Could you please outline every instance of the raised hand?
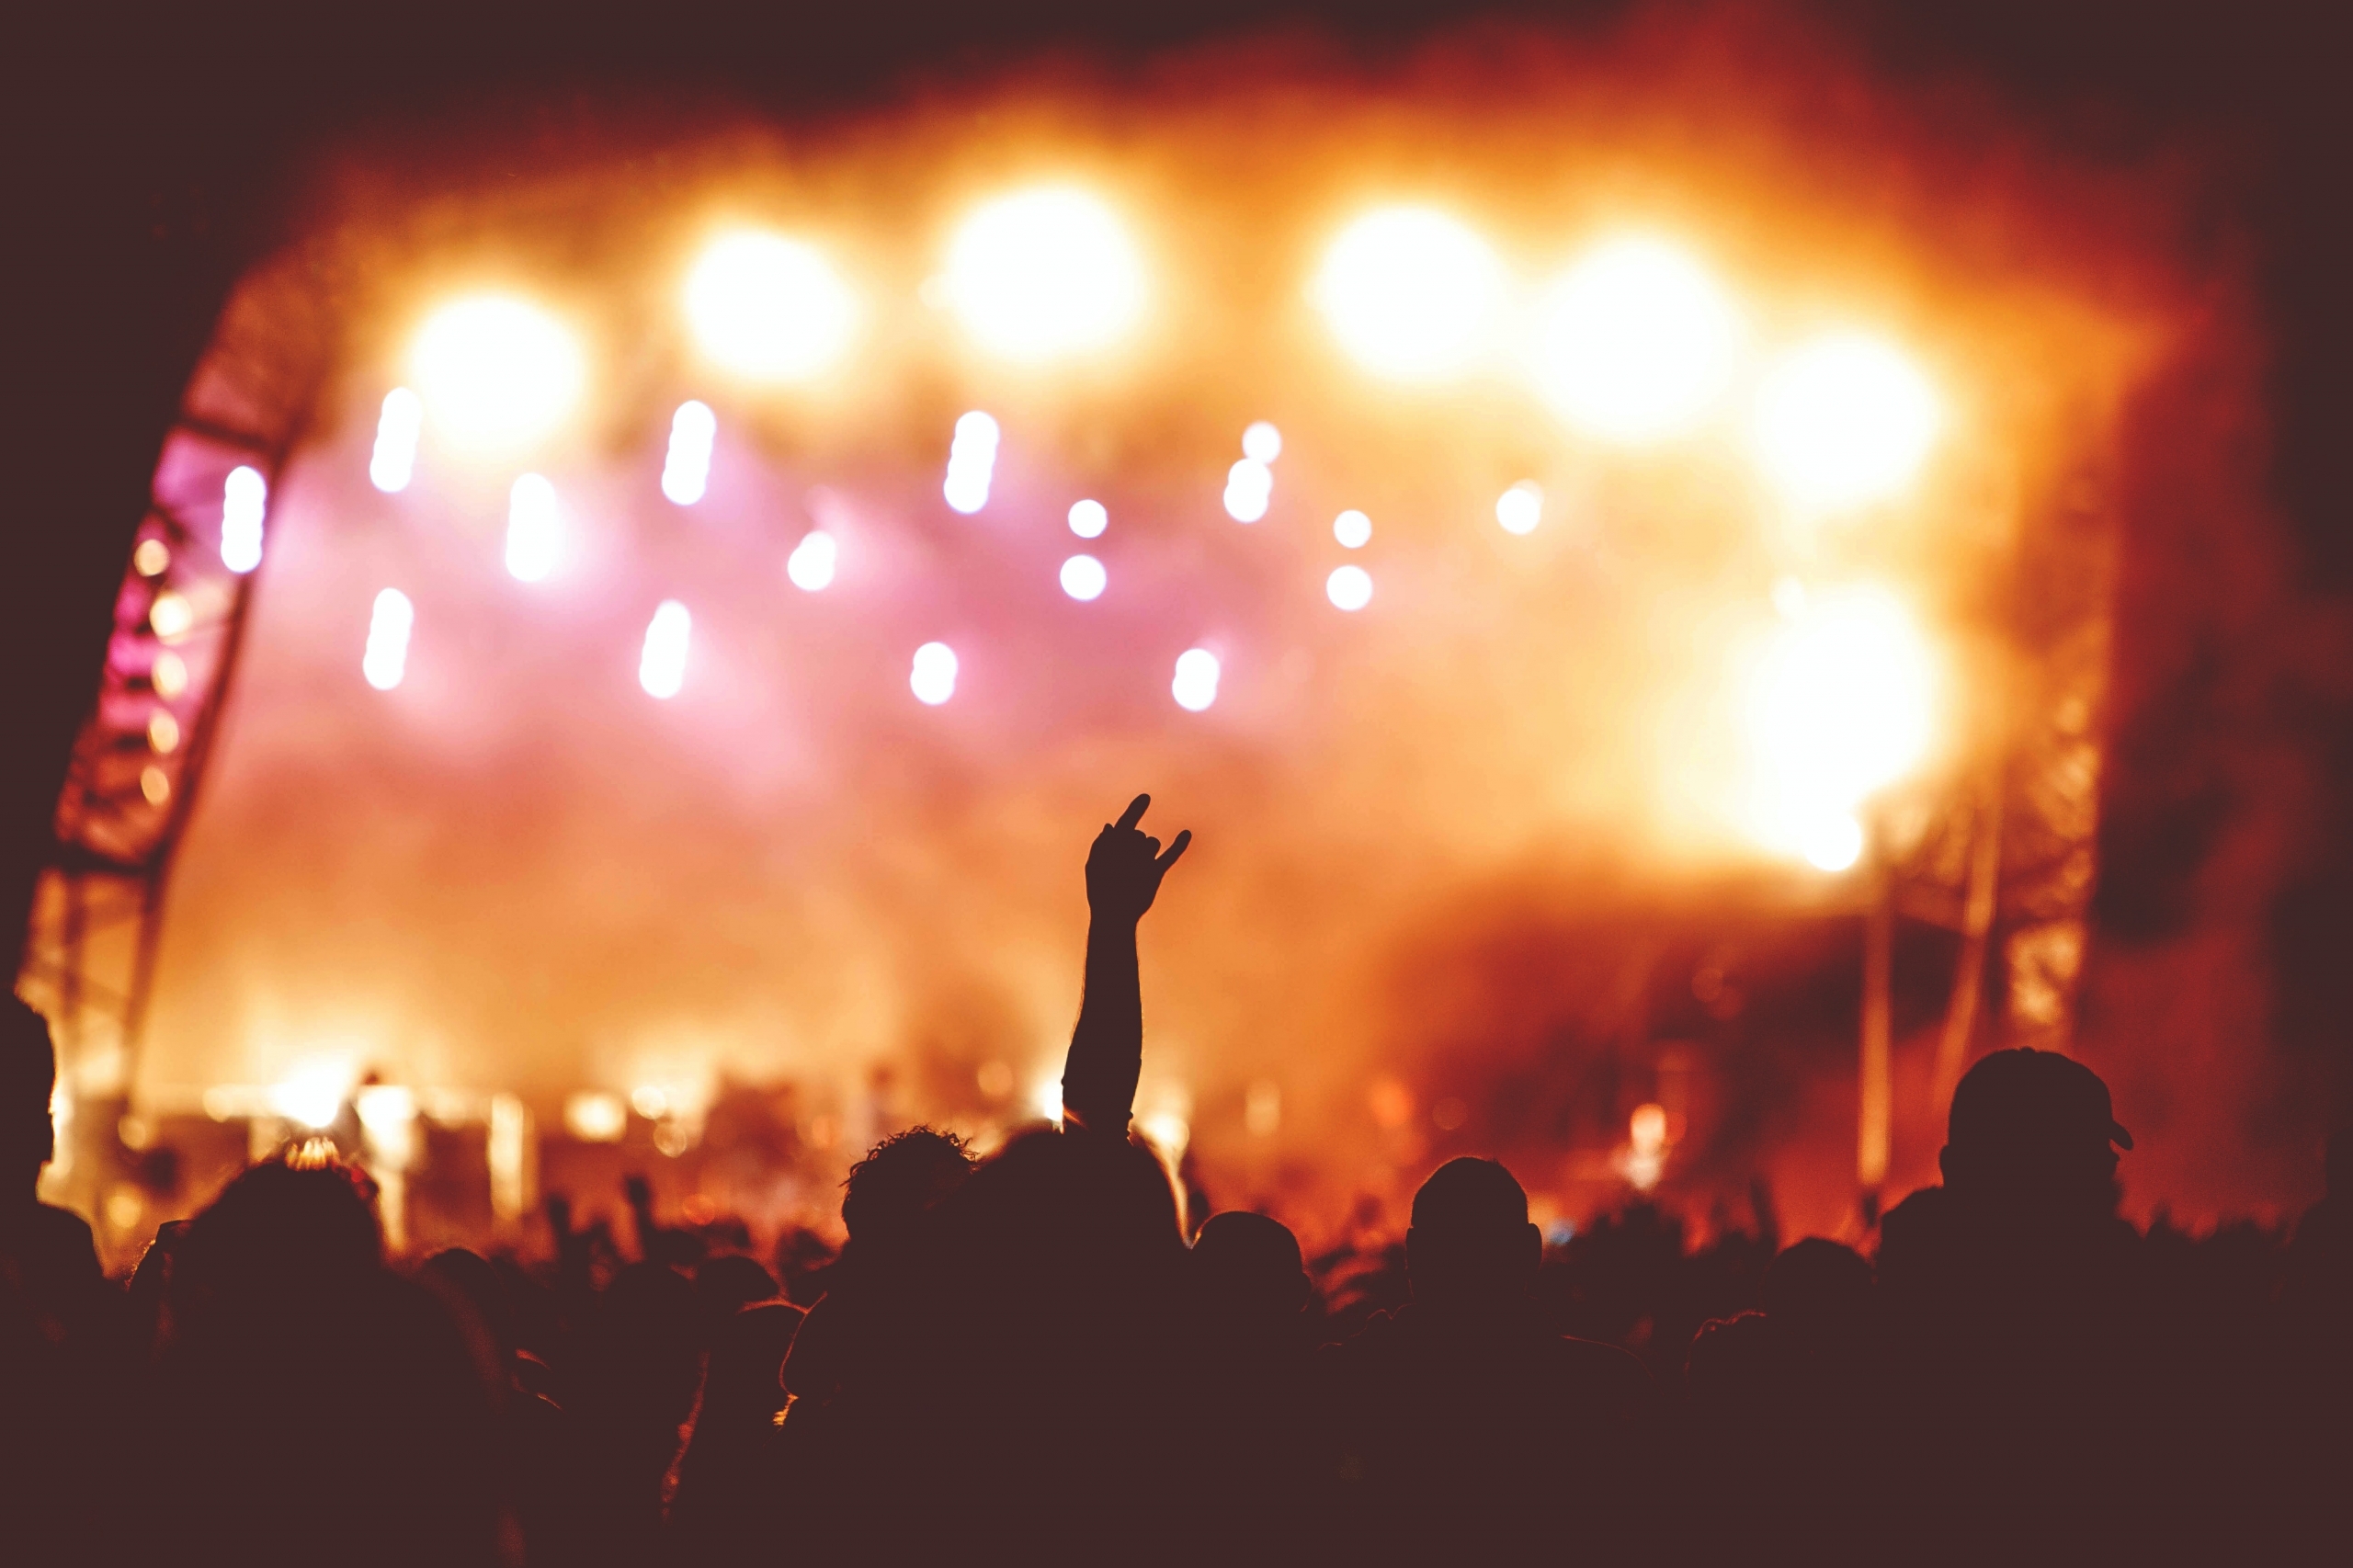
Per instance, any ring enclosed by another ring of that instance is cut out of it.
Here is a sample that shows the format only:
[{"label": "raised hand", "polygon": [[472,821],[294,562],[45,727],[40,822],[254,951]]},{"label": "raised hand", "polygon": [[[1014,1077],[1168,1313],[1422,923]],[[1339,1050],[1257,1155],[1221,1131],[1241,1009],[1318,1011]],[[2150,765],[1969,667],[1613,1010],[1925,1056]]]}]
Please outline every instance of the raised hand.
[{"label": "raised hand", "polygon": [[1085,869],[1090,910],[1097,919],[1139,920],[1153,905],[1164,876],[1188,847],[1192,836],[1188,829],[1178,833],[1164,854],[1160,841],[1144,834],[1137,825],[1150,804],[1150,795],[1138,794],[1115,824],[1106,824],[1093,843]]}]

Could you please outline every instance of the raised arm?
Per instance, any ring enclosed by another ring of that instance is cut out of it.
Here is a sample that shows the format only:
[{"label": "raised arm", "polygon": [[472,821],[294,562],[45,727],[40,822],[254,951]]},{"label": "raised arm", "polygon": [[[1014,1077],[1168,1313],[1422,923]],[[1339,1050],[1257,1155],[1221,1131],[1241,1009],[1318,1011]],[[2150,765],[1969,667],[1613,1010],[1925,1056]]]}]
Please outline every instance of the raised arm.
[{"label": "raised arm", "polygon": [[1164,876],[1191,843],[1190,830],[1180,832],[1165,850],[1137,826],[1151,800],[1139,794],[1116,824],[1107,824],[1094,841],[1085,869],[1090,912],[1082,1005],[1065,1064],[1063,1087],[1064,1123],[1077,1130],[1124,1138],[1140,1075],[1142,1033],[1137,938],[1139,920],[1152,906]]}]

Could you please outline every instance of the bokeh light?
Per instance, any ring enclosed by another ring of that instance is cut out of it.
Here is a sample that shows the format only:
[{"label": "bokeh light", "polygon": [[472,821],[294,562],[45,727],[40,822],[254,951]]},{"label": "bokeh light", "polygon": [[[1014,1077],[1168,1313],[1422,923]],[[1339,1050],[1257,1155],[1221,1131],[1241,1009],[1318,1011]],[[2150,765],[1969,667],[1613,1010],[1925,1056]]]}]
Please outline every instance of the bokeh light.
[{"label": "bokeh light", "polygon": [[1530,534],[1540,524],[1542,517],[1543,498],[1541,488],[1532,481],[1521,481],[1505,491],[1496,501],[1495,510],[1497,522],[1506,531],[1518,535]]},{"label": "bokeh light", "polygon": [[1264,518],[1270,506],[1273,479],[1271,470],[1264,461],[1245,457],[1231,466],[1222,499],[1225,510],[1233,520],[1243,523],[1255,523]]},{"label": "bokeh light", "polygon": [[1335,569],[1327,577],[1326,592],[1329,602],[1343,611],[1354,612],[1367,607],[1372,597],[1373,584],[1370,574],[1361,567],[1348,564]]},{"label": "bokeh light", "polygon": [[398,687],[403,681],[415,616],[414,608],[408,597],[396,588],[386,587],[375,597],[363,653],[362,673],[369,686],[385,692]]},{"label": "bokeh light", "polygon": [[140,541],[133,551],[132,566],[139,575],[149,578],[160,576],[169,566],[171,556],[170,550],[162,540],[151,537]]},{"label": "bokeh light", "polygon": [[910,688],[919,701],[931,706],[944,704],[954,695],[959,670],[959,662],[954,651],[942,642],[929,642],[915,650],[910,674]]},{"label": "bokeh light", "polygon": [[1141,316],[1146,294],[1143,264],[1118,215],[1093,195],[1074,187],[1055,186],[1027,190],[989,201],[968,218],[951,241],[945,269],[946,295],[964,327],[984,349],[1008,359],[1034,363],[1099,349],[1122,338]]},{"label": "bokeh light", "polygon": [[263,552],[267,484],[262,473],[248,465],[240,465],[231,471],[224,483],[220,555],[224,567],[239,574],[250,573],[259,565]]},{"label": "bokeh light", "polygon": [[1754,771],[1753,827],[1765,844],[1832,870],[1850,865],[1862,847],[1859,828],[1850,833],[1858,806],[1917,767],[1934,741],[1938,682],[1936,658],[1924,634],[1904,605],[1883,588],[1860,586],[1809,593],[1797,613],[1778,625],[1747,672],[1745,722]]},{"label": "bokeh light", "polygon": [[682,688],[691,636],[692,616],[682,603],[674,599],[661,602],[647,627],[641,657],[640,685],[647,694],[664,701],[676,696]]},{"label": "bokeh light", "polygon": [[536,583],[545,580],[555,568],[562,550],[561,524],[557,494],[551,483],[538,473],[519,475],[511,486],[505,554],[506,568],[518,582]]},{"label": "bokeh light", "polygon": [[1738,318],[1729,298],[1696,259],[1674,245],[1650,238],[1629,237],[1606,243],[1567,269],[1546,289],[1538,307],[1533,349],[1538,385],[1553,409],[1579,431],[1629,443],[1654,440],[1688,428],[1723,394],[1733,376],[1739,336]]},{"label": "bokeh light", "polygon": [[1067,558],[1060,568],[1059,580],[1063,592],[1071,598],[1083,602],[1094,600],[1104,592],[1108,583],[1108,574],[1102,562],[1092,554],[1079,553]]},{"label": "bokeh light", "polygon": [[167,590],[157,594],[150,608],[148,619],[150,628],[158,639],[167,643],[175,642],[187,634],[194,624],[194,609],[188,598],[176,591]]},{"label": "bokeh light", "polygon": [[575,406],[585,386],[585,361],[573,335],[550,313],[518,298],[482,294],[447,305],[426,319],[414,345],[410,367],[426,412],[441,436],[460,450],[494,451],[527,447],[551,435]]},{"label": "bokeh light", "polygon": [[833,583],[837,566],[838,547],[832,534],[818,528],[803,536],[787,559],[787,575],[795,586],[809,592],[822,591]]},{"label": "bokeh light", "polygon": [[1336,541],[1346,549],[1360,549],[1369,542],[1372,535],[1372,524],[1365,512],[1351,508],[1339,513],[1333,523],[1333,533]]},{"label": "bokeh light", "polygon": [[188,678],[186,664],[177,654],[167,651],[159,651],[151,665],[150,682],[156,695],[166,699],[176,699],[186,690]]},{"label": "bokeh light", "polygon": [[1100,502],[1090,499],[1083,499],[1071,506],[1067,518],[1070,530],[1078,537],[1090,540],[1100,537],[1108,528],[1108,510]]},{"label": "bokeh light", "polygon": [[1172,696],[1179,706],[1190,711],[1204,711],[1216,701],[1222,671],[1221,662],[1212,652],[1196,646],[1180,654],[1176,662],[1171,688]]},{"label": "bokeh light", "polygon": [[985,412],[974,410],[961,415],[954,428],[949,462],[943,483],[943,497],[951,508],[967,516],[977,512],[986,505],[1002,433],[996,421]]},{"label": "bokeh light", "polygon": [[1331,244],[1311,295],[1347,354],[1381,377],[1407,381],[1443,381],[1468,371],[1490,346],[1506,294],[1506,278],[1501,263],[1486,242],[1453,217],[1424,207],[1398,206],[1378,210],[1351,222]]},{"label": "bokeh light", "polygon": [[411,482],[424,415],[422,401],[406,387],[393,387],[383,398],[369,464],[370,483],[381,492],[390,494],[404,491]]},{"label": "bokeh light", "polygon": [[1808,508],[1835,509],[1888,497],[1903,490],[1920,470],[1938,435],[1941,415],[1937,393],[1918,367],[1893,345],[1863,334],[1841,333],[1815,339],[1786,354],[1770,369],[1757,393],[1754,434],[1757,455],[1768,474],[1789,500]]},{"label": "bokeh light", "polygon": [[857,298],[816,247],[779,234],[742,230],[715,238],[698,259],[688,278],[685,298],[688,324],[699,349],[714,364],[751,380],[771,383],[806,381],[837,363],[850,344],[860,318]]},{"label": "bokeh light", "polygon": [[1279,429],[1269,421],[1260,420],[1253,423],[1245,428],[1242,439],[1242,448],[1245,457],[1264,464],[1271,464],[1279,457],[1283,448],[1283,440]]},{"label": "bokeh light", "polygon": [[688,400],[675,411],[660,485],[666,498],[679,506],[691,506],[701,500],[706,493],[710,465],[714,448],[717,424],[715,414],[707,404],[696,400]]}]

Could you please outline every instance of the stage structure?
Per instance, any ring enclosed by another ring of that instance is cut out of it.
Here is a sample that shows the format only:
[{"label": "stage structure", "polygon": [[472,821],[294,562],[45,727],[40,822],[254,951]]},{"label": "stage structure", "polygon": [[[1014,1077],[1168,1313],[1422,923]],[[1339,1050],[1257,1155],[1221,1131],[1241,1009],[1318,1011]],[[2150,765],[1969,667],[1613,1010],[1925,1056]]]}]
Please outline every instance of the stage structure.
[{"label": "stage structure", "polygon": [[[794,743],[851,781],[869,756],[904,771],[919,715],[980,707],[993,723],[925,762],[971,793],[1006,792],[1000,756],[1091,746],[1090,723],[1155,765],[1256,784],[1313,721],[1348,800],[1393,803],[1402,714],[1420,714],[1438,756],[1523,726],[1496,757],[1496,798],[1580,771],[1595,796],[1533,810],[1518,844],[1584,839],[1674,793],[1636,730],[1683,699],[1635,659],[1666,631],[1699,640],[1736,614],[1763,630],[1722,642],[1731,670],[1677,733],[1747,735],[1756,817],[1712,840],[1661,815],[1644,869],[1690,905],[1734,881],[1790,911],[1850,919],[1862,954],[1853,1179],[1868,1215],[1890,1178],[1892,1128],[1929,1119],[1972,1057],[1995,1042],[2064,1046],[2087,939],[2119,525],[2098,418],[2113,386],[2059,386],[2045,423],[1984,410],[1934,497],[1909,494],[1934,445],[1933,393],[1897,347],[1843,327],[1742,335],[1726,290],[1675,242],[1589,223],[1582,252],[1525,307],[1487,241],[1431,206],[1398,201],[1308,234],[1297,296],[1155,276],[1112,205],[1065,181],[981,195],[937,264],[895,260],[870,278],[827,255],[802,201],[771,225],[756,167],[741,194],[662,211],[644,190],[580,222],[583,236],[677,231],[677,242],[573,245],[657,277],[571,277],[569,317],[506,289],[444,299],[382,278],[384,255],[443,259],[351,224],[258,268],[233,299],[165,443],[126,570],[101,693],[76,746],[18,984],[53,1019],[65,1063],[56,1189],[131,1236],[152,1219],[127,1192],[155,1130],[142,1058],[173,883],[286,530],[326,561],[347,517],[374,507],[378,548],[413,551],[363,625],[336,621],[338,701],[421,724],[451,712],[456,680],[493,686],[498,661],[451,662],[454,620],[500,610],[475,577],[483,494],[500,497],[508,596],[622,595],[644,641],[627,652],[643,698],[684,711],[732,631],[713,582],[742,590],[774,665],[812,677]],[[522,1214],[533,1106],[507,1088],[383,1082],[355,1058],[345,1079],[175,1094],[263,1130],[346,1123],[396,1192],[422,1115],[485,1126],[496,1215]],[[1894,956],[1903,922],[1956,934],[1927,1095],[1897,1106]],[[1198,226],[1193,259],[1267,243],[1213,175],[1172,153],[1138,183],[1164,191],[1163,230]],[[1434,767],[1418,812],[1442,864],[1492,865],[1495,844],[1461,831],[1479,770]],[[1883,714],[1838,710],[1927,638],[1954,687],[1938,737],[1907,688]],[[881,187],[938,166],[944,119],[842,156]],[[599,1105],[667,1105],[663,1154],[692,1145],[676,1091],[572,1064]],[[1060,557],[1059,596],[1098,618],[1071,645],[1009,586]],[[565,435],[591,363],[566,333],[585,318],[633,350]],[[1152,350],[1081,398],[1054,389],[1055,364],[1103,367],[1138,333]],[[1631,1136],[1654,1184],[1682,1112],[1643,1104]],[[1017,709],[994,642],[1033,658],[1052,700]],[[1253,1079],[1230,1136],[1272,1136],[1282,1097]],[[453,199],[467,234],[499,233],[505,186]],[[551,429],[515,431],[493,463],[455,439],[531,411]],[[880,345],[837,407],[807,392],[852,362],[860,329]],[[1026,1101],[1019,1064],[978,1062],[982,1101]],[[1157,670],[1150,710],[1102,690],[1126,662]],[[1153,315],[1154,288],[1205,321],[1198,345]],[[1523,307],[1533,313],[1534,369],[1495,347]],[[1155,1114],[1180,1143],[1205,1119],[1181,1093]],[[726,719],[765,710],[739,658]],[[1693,428],[1716,455],[1679,465],[1655,457]],[[307,509],[279,507],[295,472],[319,476]],[[874,623],[813,622],[820,595]],[[870,682],[860,661],[892,647],[900,673]],[[2029,331],[1985,369],[2036,362]],[[934,242],[877,231],[858,255]],[[411,631],[440,676],[412,679]],[[1421,640],[1404,652],[1374,641],[1385,624]],[[1329,158],[1346,155],[1346,113],[1334,111]],[[1299,831],[1272,807],[1259,843]],[[535,1093],[540,1118],[582,1098]]]}]

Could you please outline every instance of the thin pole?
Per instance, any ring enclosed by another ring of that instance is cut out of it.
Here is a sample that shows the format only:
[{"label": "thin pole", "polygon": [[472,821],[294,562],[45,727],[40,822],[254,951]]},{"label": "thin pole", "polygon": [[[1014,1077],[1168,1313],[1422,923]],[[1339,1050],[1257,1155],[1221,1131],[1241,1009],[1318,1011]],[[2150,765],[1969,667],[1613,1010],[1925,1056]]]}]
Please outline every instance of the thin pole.
[{"label": "thin pole", "polygon": [[1883,867],[1875,870],[1864,932],[1864,967],[1859,1081],[1857,1176],[1867,1205],[1875,1210],[1877,1196],[1885,1180],[1890,1160],[1893,881]]},{"label": "thin pole", "polygon": [[1933,1085],[1934,1106],[1940,1111],[1949,1102],[1966,1066],[1981,1001],[1989,937],[1997,906],[2002,831],[2002,788],[1998,771],[1987,780],[1979,807],[1963,918],[1962,943],[1936,1060]]}]

